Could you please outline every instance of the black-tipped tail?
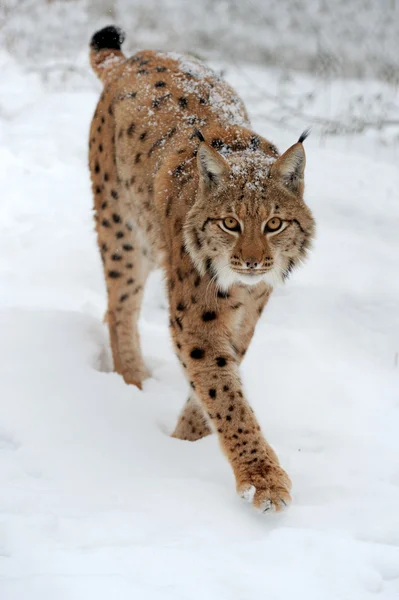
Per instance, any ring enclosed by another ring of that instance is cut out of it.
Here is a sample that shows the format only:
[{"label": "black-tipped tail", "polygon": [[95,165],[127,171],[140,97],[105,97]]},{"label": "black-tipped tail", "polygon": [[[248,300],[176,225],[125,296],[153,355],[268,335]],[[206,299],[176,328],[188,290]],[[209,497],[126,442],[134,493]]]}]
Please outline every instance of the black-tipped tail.
[{"label": "black-tipped tail", "polygon": [[93,50],[98,51],[105,49],[110,49],[121,50],[121,47],[125,39],[125,34],[121,28],[113,26],[108,26],[94,34],[91,40],[90,46]]},{"label": "black-tipped tail", "polygon": [[311,128],[310,127],[304,131],[299,138],[298,143],[303,143],[306,138],[308,137],[311,132]]}]

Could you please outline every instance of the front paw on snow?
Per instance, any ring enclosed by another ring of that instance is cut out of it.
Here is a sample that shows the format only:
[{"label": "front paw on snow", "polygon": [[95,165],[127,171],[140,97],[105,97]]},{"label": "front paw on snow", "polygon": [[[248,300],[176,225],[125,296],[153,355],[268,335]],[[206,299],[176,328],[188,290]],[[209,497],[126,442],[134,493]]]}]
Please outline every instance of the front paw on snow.
[{"label": "front paw on snow", "polygon": [[291,502],[290,490],[291,488],[291,482],[284,470],[279,467],[269,468],[267,473],[263,476],[258,474],[254,476],[250,476],[248,481],[243,481],[237,485],[237,490],[241,498],[251,504],[258,510],[263,513],[274,512],[279,512],[285,509]]}]

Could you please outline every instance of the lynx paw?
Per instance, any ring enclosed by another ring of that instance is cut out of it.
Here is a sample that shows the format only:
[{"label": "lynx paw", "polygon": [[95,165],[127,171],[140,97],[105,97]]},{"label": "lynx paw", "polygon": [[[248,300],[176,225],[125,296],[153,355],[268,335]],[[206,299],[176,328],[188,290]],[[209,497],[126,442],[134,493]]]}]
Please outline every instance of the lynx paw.
[{"label": "lynx paw", "polygon": [[278,512],[284,510],[291,502],[290,490],[291,488],[291,482],[285,471],[278,465],[269,465],[262,471],[248,473],[237,481],[237,491],[241,497],[263,513],[270,512]]},{"label": "lynx paw", "polygon": [[138,370],[129,370],[121,373],[125,382],[129,385],[133,385],[137,387],[141,390],[143,381],[150,377],[150,373],[145,367]]},{"label": "lynx paw", "polygon": [[183,410],[180,416],[172,437],[177,438],[182,440],[195,441],[211,434],[212,431],[204,414],[202,408],[198,405],[194,399],[190,397]]}]

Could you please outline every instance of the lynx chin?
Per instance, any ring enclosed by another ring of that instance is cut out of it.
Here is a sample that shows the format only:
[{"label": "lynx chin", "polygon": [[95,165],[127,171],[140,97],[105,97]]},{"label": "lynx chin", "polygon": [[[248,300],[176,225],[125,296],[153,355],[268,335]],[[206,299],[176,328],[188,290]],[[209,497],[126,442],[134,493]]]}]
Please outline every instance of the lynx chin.
[{"label": "lynx chin", "polygon": [[172,436],[191,442],[215,432],[235,475],[237,492],[260,511],[280,510],[290,503],[291,482],[271,446],[267,443],[242,388],[239,369],[262,311],[275,285],[285,281],[307,255],[314,233],[314,220],[303,199],[305,158],[303,143],[306,133],[281,156],[275,146],[252,130],[244,104],[232,88],[204,64],[191,56],[145,50],[127,59],[120,49],[125,35],[116,27],[106,27],[92,37],[90,54],[91,64],[104,86],[90,129],[89,156],[98,240],[109,297],[107,316],[115,370],[129,383],[140,387],[149,374],[142,358],[137,324],[146,280],[151,270],[161,267],[166,277],[170,315],[170,330],[177,355],[191,390]]}]

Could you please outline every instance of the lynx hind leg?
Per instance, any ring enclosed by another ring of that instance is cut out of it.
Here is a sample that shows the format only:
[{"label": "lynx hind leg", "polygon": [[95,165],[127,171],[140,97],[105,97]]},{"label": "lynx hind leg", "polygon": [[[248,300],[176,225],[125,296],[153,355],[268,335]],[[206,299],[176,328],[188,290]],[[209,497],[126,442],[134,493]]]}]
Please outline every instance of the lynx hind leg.
[{"label": "lynx hind leg", "polygon": [[150,376],[144,364],[141,352],[138,328],[138,322],[145,283],[150,269],[147,259],[143,255],[142,249],[134,232],[124,213],[122,201],[118,198],[124,193],[115,186],[111,191],[110,197],[106,199],[106,189],[102,193],[103,200],[100,204],[96,201],[98,241],[104,268],[108,297],[108,304],[106,319],[109,329],[111,345],[115,370],[124,377],[126,383],[135,385],[141,388],[142,381]]},{"label": "lynx hind leg", "polygon": [[117,171],[114,135],[114,119],[111,112],[104,105],[105,99],[100,100],[91,127],[89,150],[89,159],[96,216],[96,226],[99,247],[103,263],[108,295],[107,318],[115,370],[123,376],[126,382],[141,387],[141,383],[148,375],[141,353],[138,329],[138,320],[144,287],[150,268],[148,260],[144,255],[129,218],[128,207],[131,193],[130,186],[123,183]]},{"label": "lynx hind leg", "polygon": [[145,283],[148,275],[149,269],[133,235],[130,231],[125,237],[122,244],[116,244],[110,251],[108,258],[105,262],[108,294],[108,310],[109,328],[112,348],[115,353],[115,370],[123,376],[126,383],[135,385],[141,389],[143,381],[150,375],[145,366],[141,351],[138,323]]},{"label": "lynx hind leg", "polygon": [[190,396],[187,401],[179,417],[178,422],[174,431],[172,437],[177,438],[182,440],[195,441],[213,433],[201,406],[193,396]]}]

